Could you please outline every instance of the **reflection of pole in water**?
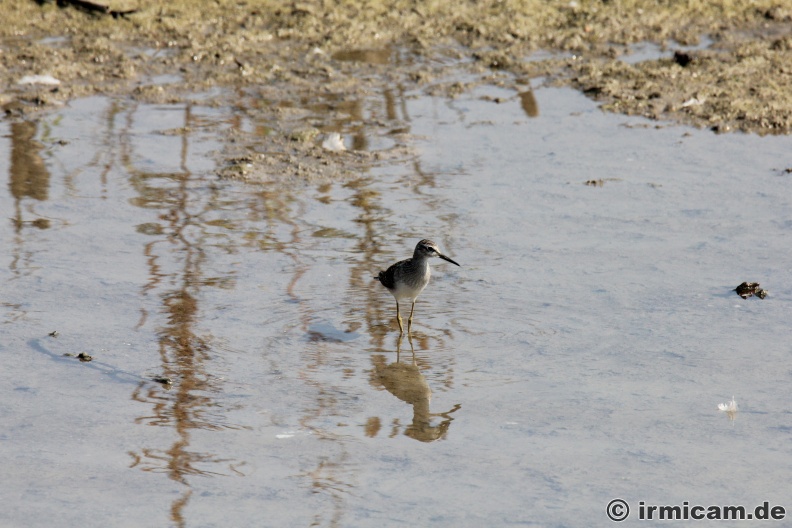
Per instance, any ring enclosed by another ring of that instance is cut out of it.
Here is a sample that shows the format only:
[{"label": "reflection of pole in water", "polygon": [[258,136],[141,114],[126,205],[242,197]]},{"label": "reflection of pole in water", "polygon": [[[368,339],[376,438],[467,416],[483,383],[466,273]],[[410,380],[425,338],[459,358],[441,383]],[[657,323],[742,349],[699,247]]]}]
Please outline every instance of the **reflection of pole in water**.
[{"label": "reflection of pole in water", "polygon": [[[15,201],[15,214],[13,220],[18,233],[25,223],[22,217],[22,210],[21,203],[24,198],[32,198],[39,201],[47,201],[50,179],[50,175],[41,156],[42,146],[35,138],[37,131],[37,123],[24,121],[11,124],[11,154],[9,174],[9,190]],[[33,226],[44,229],[49,227],[49,220],[39,218],[30,222]]]},{"label": "reflection of pole in water", "polygon": [[532,90],[529,89],[518,94],[521,102],[521,107],[525,113],[529,117],[537,117],[539,113],[538,105]]},{"label": "reflection of pole in water", "polygon": [[50,176],[41,156],[42,145],[34,139],[37,131],[37,123],[24,121],[11,123],[11,141],[10,190],[12,195],[18,200],[28,197],[41,201],[47,201]]},{"label": "reflection of pole in water", "polygon": [[[130,453],[134,460],[133,466],[145,471],[166,473],[170,479],[183,485],[183,493],[171,504],[171,521],[178,526],[185,526],[183,512],[191,496],[190,476],[241,475],[237,468],[244,464],[214,453],[196,451],[192,444],[191,435],[194,429],[218,431],[240,427],[225,423],[228,407],[221,406],[211,395],[222,391],[218,377],[211,374],[211,336],[206,337],[199,334],[201,288],[212,283],[205,279],[203,268],[209,237],[205,217],[215,206],[211,195],[195,192],[197,177],[187,168],[191,137],[188,131],[181,135],[180,166],[176,171],[156,173],[134,168],[135,119],[142,108],[136,104],[129,112],[126,125],[122,131],[122,165],[130,168],[130,181],[140,197],[132,202],[143,209],[156,211],[162,224],[144,231],[154,239],[143,246],[143,252],[149,267],[149,280],[142,288],[142,296],[157,296],[159,308],[154,315],[162,320],[156,327],[161,358],[161,372],[177,382],[166,392],[158,385],[143,382],[132,395],[132,399],[150,405],[152,410],[137,419],[136,423],[170,428],[177,435],[172,443],[163,447],[142,447],[136,452]],[[184,108],[183,131],[195,129],[192,106],[188,103]],[[144,312],[139,326],[154,318]]]}]

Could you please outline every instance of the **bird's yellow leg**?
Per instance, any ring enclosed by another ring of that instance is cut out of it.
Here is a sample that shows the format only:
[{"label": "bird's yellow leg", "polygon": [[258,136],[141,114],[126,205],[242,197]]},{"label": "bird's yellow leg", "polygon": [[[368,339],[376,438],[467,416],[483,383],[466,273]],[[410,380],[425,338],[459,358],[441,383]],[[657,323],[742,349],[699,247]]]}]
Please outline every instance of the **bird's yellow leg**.
[{"label": "bird's yellow leg", "polygon": [[408,321],[408,337],[410,334],[415,304],[415,300],[413,300],[410,315]]},{"label": "bird's yellow leg", "polygon": [[401,333],[402,334],[404,333],[402,321],[400,314],[399,302],[397,300],[397,322],[398,322]]}]

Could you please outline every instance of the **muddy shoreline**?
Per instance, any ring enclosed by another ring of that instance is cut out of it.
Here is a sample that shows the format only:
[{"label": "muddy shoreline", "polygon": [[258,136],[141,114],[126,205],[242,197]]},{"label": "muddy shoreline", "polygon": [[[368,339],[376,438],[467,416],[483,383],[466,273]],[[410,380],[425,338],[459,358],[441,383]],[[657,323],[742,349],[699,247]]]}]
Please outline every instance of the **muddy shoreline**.
[{"label": "muddy shoreline", "polygon": [[[144,101],[177,102],[189,93],[217,87],[257,90],[271,102],[287,102],[316,93],[355,94],[383,85],[408,84],[453,96],[469,88],[461,83],[445,86],[436,82],[450,68],[470,68],[488,82],[519,88],[537,77],[543,82],[576,87],[600,102],[605,110],[648,117],[663,122],[680,122],[721,132],[742,131],[763,134],[789,134],[792,127],[792,7],[776,1],[711,2],[693,9],[649,6],[641,2],[565,2],[554,4],[509,1],[459,5],[399,1],[359,4],[307,1],[283,5],[273,2],[105,2],[113,10],[134,12],[118,17],[87,12],[52,2],[8,0],[0,4],[2,50],[0,64],[4,85],[0,100],[7,118],[22,118],[73,98],[94,94],[127,95]],[[666,54],[635,63],[628,61],[633,43],[654,42]],[[19,84],[30,75],[48,75],[61,82],[57,85]],[[163,86],[156,77],[175,74],[179,80]],[[706,37],[707,47],[694,48]]]}]

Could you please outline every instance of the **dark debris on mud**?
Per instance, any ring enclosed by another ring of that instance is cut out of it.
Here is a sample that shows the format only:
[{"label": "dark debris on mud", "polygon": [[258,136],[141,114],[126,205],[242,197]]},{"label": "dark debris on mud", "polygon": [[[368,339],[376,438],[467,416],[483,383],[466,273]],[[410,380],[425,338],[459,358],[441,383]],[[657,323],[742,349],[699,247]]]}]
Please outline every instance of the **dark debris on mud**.
[{"label": "dark debris on mud", "polygon": [[754,295],[761,299],[765,299],[769,293],[766,289],[761,289],[759,283],[749,282],[743,282],[734,290],[741,298],[746,299]]}]

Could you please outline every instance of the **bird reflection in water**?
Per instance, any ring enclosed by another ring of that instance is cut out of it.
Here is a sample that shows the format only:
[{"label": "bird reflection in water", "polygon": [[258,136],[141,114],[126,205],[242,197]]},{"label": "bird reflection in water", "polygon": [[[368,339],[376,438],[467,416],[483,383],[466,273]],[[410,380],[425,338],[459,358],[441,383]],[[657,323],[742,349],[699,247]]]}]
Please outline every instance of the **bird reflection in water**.
[{"label": "bird reflection in water", "polygon": [[[400,357],[402,340],[402,335],[397,340],[397,357],[396,362],[387,365],[384,355],[373,356],[374,368],[372,375],[372,384],[380,385],[399,399],[413,406],[413,422],[405,428],[404,434],[409,437],[424,442],[431,442],[445,437],[453,419],[450,415],[461,407],[458,403],[448,411],[443,413],[430,413],[430,404],[432,392],[425,378],[421,373],[416,361],[412,339],[408,336],[412,355],[410,363],[402,362]],[[431,422],[433,417],[442,417],[442,421],[434,426]],[[395,421],[393,436],[398,430],[398,422]]]}]

